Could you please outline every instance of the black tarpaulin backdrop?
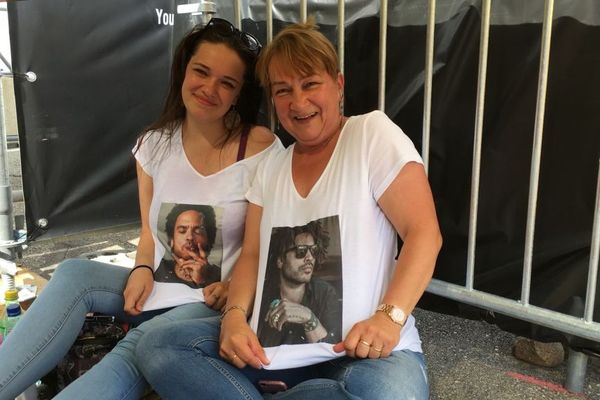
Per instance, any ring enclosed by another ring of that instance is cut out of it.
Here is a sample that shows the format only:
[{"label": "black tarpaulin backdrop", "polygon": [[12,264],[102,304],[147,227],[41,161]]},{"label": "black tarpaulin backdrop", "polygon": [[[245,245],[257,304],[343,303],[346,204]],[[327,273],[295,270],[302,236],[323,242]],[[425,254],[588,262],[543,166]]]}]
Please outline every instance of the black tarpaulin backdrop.
[{"label": "black tarpaulin backdrop", "polygon": [[[28,227],[31,234],[40,218],[48,219],[48,229],[37,232],[50,236],[116,225],[139,220],[134,168],[130,150],[140,129],[158,115],[165,92],[173,37],[181,18],[175,14],[175,27],[160,24],[157,10],[175,13],[173,1],[58,1],[48,2],[25,1],[8,4],[14,71],[35,71],[39,78],[34,84],[21,79],[15,81]],[[535,236],[531,304],[580,315],[585,294],[600,143],[600,54],[595,45],[600,42],[600,27],[587,25],[566,16],[554,20]],[[542,25],[534,23],[491,26],[483,139],[476,261],[475,289],[516,299],[520,297],[530,166],[532,151]],[[479,46],[480,14],[476,7],[462,7],[453,18],[437,25],[434,67],[430,165],[429,174],[445,241],[434,276],[453,283],[465,284],[473,138]],[[388,28],[386,111],[421,148],[425,25]],[[370,17],[354,21],[346,30],[346,114],[365,113],[377,107],[378,18]],[[494,321],[507,330],[548,340],[556,338],[558,333],[499,316]],[[470,310],[434,296],[425,296],[420,306],[468,315]],[[264,40],[265,23],[245,20],[244,27]],[[335,26],[324,26],[323,31],[335,41]],[[284,25],[276,20],[274,32]],[[277,132],[289,142],[287,133]],[[598,306],[594,320],[600,320]]]}]

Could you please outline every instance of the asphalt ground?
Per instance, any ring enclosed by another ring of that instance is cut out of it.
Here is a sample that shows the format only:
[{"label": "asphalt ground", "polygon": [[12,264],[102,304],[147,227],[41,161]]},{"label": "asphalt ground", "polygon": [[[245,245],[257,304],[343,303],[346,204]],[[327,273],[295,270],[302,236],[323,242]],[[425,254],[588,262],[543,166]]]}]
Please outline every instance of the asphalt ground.
[{"label": "asphalt ground", "polygon": [[[600,358],[590,358],[583,394],[568,393],[562,386],[566,378],[567,361],[554,368],[539,367],[519,360],[512,356],[512,346],[515,336],[484,321],[472,320],[446,315],[417,308],[414,313],[421,336],[428,364],[428,370],[431,388],[431,399],[448,400],[511,400],[516,399],[531,400],[546,399],[550,400],[579,399],[600,400]],[[132,225],[35,241],[27,244],[19,263],[47,279],[51,277],[58,264],[68,258],[99,256],[103,255],[108,260],[132,256],[136,249],[139,227]],[[20,190],[20,176],[17,150],[10,150],[8,155],[11,184],[15,190]],[[16,202],[14,206],[15,215],[23,215],[23,202]]]}]

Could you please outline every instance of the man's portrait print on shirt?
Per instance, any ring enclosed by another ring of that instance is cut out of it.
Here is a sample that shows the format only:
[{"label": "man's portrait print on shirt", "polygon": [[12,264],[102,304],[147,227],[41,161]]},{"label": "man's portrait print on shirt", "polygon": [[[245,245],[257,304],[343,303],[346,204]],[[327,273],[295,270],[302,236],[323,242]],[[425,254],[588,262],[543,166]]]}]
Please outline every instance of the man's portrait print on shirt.
[{"label": "man's portrait print on shirt", "polygon": [[342,264],[338,216],[332,216],[313,221],[303,226],[291,227],[276,227],[272,229],[258,325],[258,337],[263,347],[271,347],[283,344],[298,344],[324,342],[337,344],[341,339],[342,317]]},{"label": "man's portrait print on shirt", "polygon": [[154,279],[158,282],[181,283],[193,288],[200,288],[221,280],[222,246],[220,226],[221,214],[220,208],[204,205],[162,203],[158,218],[158,230],[159,240],[165,249],[164,256],[154,274]]}]

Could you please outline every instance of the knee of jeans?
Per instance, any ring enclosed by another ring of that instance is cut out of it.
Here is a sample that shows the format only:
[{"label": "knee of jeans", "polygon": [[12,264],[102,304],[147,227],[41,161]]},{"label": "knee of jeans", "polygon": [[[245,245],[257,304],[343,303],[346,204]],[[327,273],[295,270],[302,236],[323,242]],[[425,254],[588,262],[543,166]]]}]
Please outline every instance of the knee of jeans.
[{"label": "knee of jeans", "polygon": [[76,259],[68,259],[61,262],[54,273],[52,279],[57,279],[66,280],[71,283],[81,282],[85,282],[90,275],[89,270],[82,265],[88,260]]},{"label": "knee of jeans", "polygon": [[386,359],[374,360],[366,360],[362,363],[353,363],[345,368],[344,379],[344,387],[351,393],[360,397],[373,393],[379,393],[378,398],[386,399],[391,398],[400,400],[405,399],[427,399],[429,395],[429,389],[427,375],[422,363],[418,362],[414,356],[406,354],[399,354]]},{"label": "knee of jeans", "polygon": [[138,362],[139,367],[141,368],[144,374],[151,374],[153,370],[160,370],[162,367],[159,361],[163,358],[158,355],[162,351],[160,345],[162,336],[157,334],[157,329],[143,333],[135,346],[135,356]]},{"label": "knee of jeans", "polygon": [[143,333],[139,338],[136,345],[135,352],[136,356],[142,363],[144,359],[152,354],[157,343],[156,329],[154,329]]}]

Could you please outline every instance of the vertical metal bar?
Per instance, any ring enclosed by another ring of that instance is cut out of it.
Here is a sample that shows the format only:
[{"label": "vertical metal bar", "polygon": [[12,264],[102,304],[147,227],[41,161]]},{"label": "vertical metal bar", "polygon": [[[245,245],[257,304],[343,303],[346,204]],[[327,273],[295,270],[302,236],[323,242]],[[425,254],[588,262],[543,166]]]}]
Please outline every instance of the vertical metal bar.
[{"label": "vertical metal bar", "polygon": [[387,36],[387,32],[388,4],[387,0],[381,0],[380,5],[380,30],[379,34],[380,38],[379,43],[379,55],[378,98],[378,109],[385,112],[385,98],[386,76],[386,58]]},{"label": "vertical metal bar", "polygon": [[340,71],[343,75],[344,71],[345,46],[345,5],[344,0],[338,0],[338,55],[340,67]]},{"label": "vertical metal bar", "polygon": [[[8,156],[6,136],[6,120],[4,100],[4,95],[3,82],[4,78],[0,77],[0,240],[5,242],[14,241],[14,228],[11,190],[8,167]],[[0,245],[0,251],[6,259],[14,260],[14,253],[11,247],[5,248]]]},{"label": "vertical metal bar", "polygon": [[543,131],[548,73],[551,39],[554,0],[546,0],[545,4],[542,34],[542,44],[541,51],[538,84],[538,91],[535,122],[533,147],[531,164],[528,207],[523,274],[521,296],[521,302],[526,305],[529,304],[534,237],[540,165]]},{"label": "vertical metal bar", "polygon": [[428,13],[427,22],[426,45],[425,70],[424,83],[424,104],[423,121],[422,144],[422,149],[421,153],[423,158],[425,171],[428,172],[429,162],[430,133],[431,111],[432,77],[434,50],[435,18],[436,0],[428,0]]},{"label": "vertical metal bar", "polygon": [[596,198],[592,233],[590,257],[587,285],[586,297],[584,313],[584,318],[586,322],[592,322],[594,309],[597,283],[600,252],[600,164],[599,166],[597,187],[596,190]]},{"label": "vertical metal bar", "polygon": [[235,25],[237,28],[241,30],[242,26],[241,25],[241,0],[235,0],[234,3],[234,19]]},{"label": "vertical metal bar", "polygon": [[481,153],[483,129],[483,123],[485,107],[485,97],[488,55],[491,0],[483,0],[482,8],[479,61],[477,96],[475,120],[475,129],[473,151],[471,189],[468,244],[468,251],[466,281],[465,287],[469,290],[473,290],[474,280],[476,238],[477,230],[478,202],[480,181]]},{"label": "vertical metal bar", "polygon": [[301,0],[300,3],[300,18],[302,22],[306,22],[307,18],[307,0]]},{"label": "vertical metal bar", "polygon": [[272,41],[273,35],[273,11],[272,9],[273,5],[273,1],[271,0],[267,0],[266,5],[266,16],[267,38],[267,44],[268,44]]},{"label": "vertical metal bar", "polygon": [[[273,0],[267,0],[266,5],[266,17],[267,39],[267,45],[272,41],[273,37],[273,20],[272,18],[273,14],[272,10],[273,4]],[[271,131],[275,132],[275,117],[275,111],[272,103],[269,98],[267,102],[268,106],[268,111]]]},{"label": "vertical metal bar", "polygon": [[588,357],[586,354],[570,349],[569,352],[567,364],[567,375],[565,384],[565,388],[570,392],[575,393],[582,393],[584,385],[588,361]]}]

